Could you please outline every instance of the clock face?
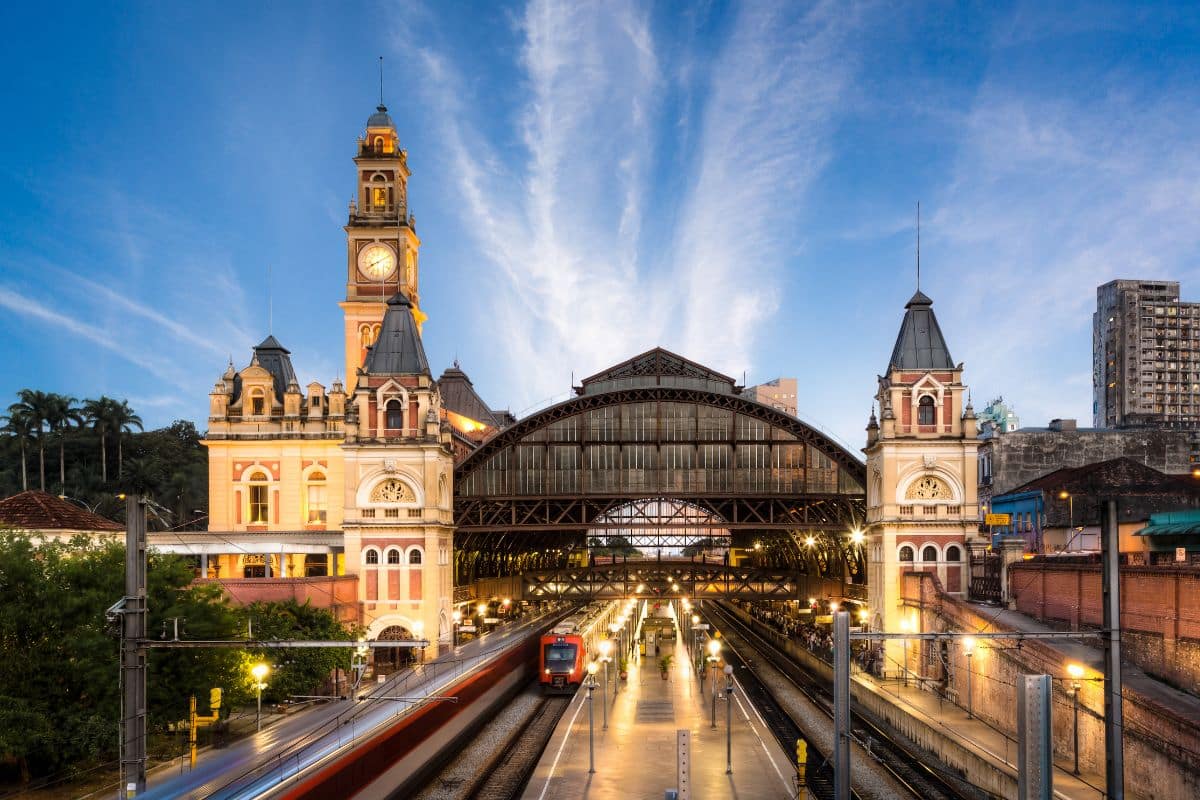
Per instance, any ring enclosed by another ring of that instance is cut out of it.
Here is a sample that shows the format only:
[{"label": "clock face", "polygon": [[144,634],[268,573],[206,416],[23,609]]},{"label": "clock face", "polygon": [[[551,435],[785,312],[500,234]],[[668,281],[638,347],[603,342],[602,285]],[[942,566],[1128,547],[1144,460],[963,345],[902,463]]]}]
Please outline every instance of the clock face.
[{"label": "clock face", "polygon": [[384,280],[392,276],[396,270],[396,256],[391,247],[383,243],[376,242],[366,246],[359,253],[358,264],[360,272],[369,279],[379,281]]}]

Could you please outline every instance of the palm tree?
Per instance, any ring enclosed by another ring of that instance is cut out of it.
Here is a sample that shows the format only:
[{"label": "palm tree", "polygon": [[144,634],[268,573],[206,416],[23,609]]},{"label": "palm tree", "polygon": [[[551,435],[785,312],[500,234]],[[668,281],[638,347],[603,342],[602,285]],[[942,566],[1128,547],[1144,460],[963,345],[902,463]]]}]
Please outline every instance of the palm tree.
[{"label": "palm tree", "polygon": [[74,424],[82,423],[82,417],[79,409],[75,405],[78,401],[73,397],[51,393],[44,418],[50,432],[58,435],[60,468],[60,492],[65,492],[65,460],[64,443],[66,431]]},{"label": "palm tree", "polygon": [[19,442],[21,458],[21,469],[22,491],[28,491],[26,448],[27,442],[33,430],[30,416],[25,412],[19,404],[13,404],[8,409],[9,413],[4,419],[4,432],[15,436]]},{"label": "palm tree", "polygon": [[45,492],[44,437],[48,411],[52,403],[50,393],[29,389],[23,389],[18,392],[19,401],[9,408],[10,416],[14,413],[21,414],[27,419],[30,429],[34,434],[38,446],[39,456],[39,467],[40,489]]},{"label": "palm tree", "polygon": [[118,403],[114,403],[110,420],[112,429],[116,432],[118,441],[118,477],[123,473],[123,449],[122,438],[124,433],[131,433],[135,426],[139,431],[144,430],[142,419],[135,413],[126,400],[122,400]]},{"label": "palm tree", "polygon": [[103,395],[98,399],[88,399],[84,401],[82,410],[85,417],[99,437],[101,454],[102,482],[107,484],[107,453],[106,446],[108,433],[113,429],[113,419],[115,415],[115,410],[119,405],[116,400]]}]

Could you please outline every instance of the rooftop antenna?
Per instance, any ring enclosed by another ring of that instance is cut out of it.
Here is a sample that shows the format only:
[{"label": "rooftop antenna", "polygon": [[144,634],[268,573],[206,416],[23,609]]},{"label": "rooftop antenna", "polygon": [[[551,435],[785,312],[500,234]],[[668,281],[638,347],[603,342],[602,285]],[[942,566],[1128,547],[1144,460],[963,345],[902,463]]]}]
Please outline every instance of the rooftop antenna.
[{"label": "rooftop antenna", "polygon": [[917,231],[916,254],[916,287],[918,292],[920,292],[920,203],[918,200],[917,205]]},{"label": "rooftop antenna", "polygon": [[379,58],[379,72],[380,94],[380,101],[379,105],[382,107],[384,105],[383,98],[383,58],[382,54]]}]

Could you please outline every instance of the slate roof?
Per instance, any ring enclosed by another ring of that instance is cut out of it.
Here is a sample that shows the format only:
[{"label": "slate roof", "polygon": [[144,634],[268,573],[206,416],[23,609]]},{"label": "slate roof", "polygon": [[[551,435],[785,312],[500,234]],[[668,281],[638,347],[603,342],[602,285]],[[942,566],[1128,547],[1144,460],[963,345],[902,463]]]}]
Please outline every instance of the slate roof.
[{"label": "slate roof", "polygon": [[933,301],[918,290],[905,306],[906,311],[889,363],[889,369],[951,369],[955,367],[932,308]]},{"label": "slate roof", "polygon": [[296,374],[290,359],[290,353],[272,334],[265,339],[253,349],[260,365],[272,375],[274,388],[277,398],[282,402],[283,396],[289,384],[297,381]]},{"label": "slate roof", "polygon": [[376,343],[370,348],[363,367],[364,373],[376,375],[430,374],[430,370],[412,311],[412,305],[408,298],[400,292],[387,301],[387,308]]},{"label": "slate roof", "polygon": [[493,427],[503,427],[502,422],[478,394],[474,389],[471,380],[456,362],[453,366],[446,369],[437,381],[443,407],[453,412]]},{"label": "slate roof", "polygon": [[387,111],[387,107],[381,104],[377,108],[376,113],[372,114],[368,120],[367,125],[368,128],[379,127],[395,128],[393,121]]},{"label": "slate roof", "polygon": [[64,530],[108,532],[125,530],[123,525],[93,513],[57,496],[37,490],[29,490],[12,496],[0,501],[0,523],[19,530],[36,531]]},{"label": "slate roof", "polygon": [[654,385],[661,378],[677,378],[704,381],[716,386],[723,385],[723,392],[734,393],[741,390],[735,388],[735,380],[703,365],[660,347],[656,347],[581,380],[576,392],[585,393],[592,384],[643,379],[647,385]]}]

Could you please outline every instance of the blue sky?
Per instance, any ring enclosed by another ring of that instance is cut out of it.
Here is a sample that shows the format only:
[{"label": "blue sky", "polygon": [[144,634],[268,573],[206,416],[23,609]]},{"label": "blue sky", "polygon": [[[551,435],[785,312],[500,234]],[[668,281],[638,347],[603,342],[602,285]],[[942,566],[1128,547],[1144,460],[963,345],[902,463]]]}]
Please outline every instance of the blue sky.
[{"label": "blue sky", "polygon": [[877,375],[885,366],[914,277],[914,204],[922,202],[922,282],[979,407],[1002,393],[1028,426],[1059,416],[1091,419],[1091,318],[1097,285],[1118,276],[1180,279],[1185,299],[1200,300],[1200,16],[1196,6],[1015,3],[648,3],[605,2],[299,4],[60,4],[53,20],[19,3],[0,10],[0,399],[28,386],[80,396],[125,396],[152,426],[183,416],[204,427],[208,392],[231,354],[239,367],[267,332],[267,264],[273,267],[274,334],[290,349],[301,381],[332,382],[341,362],[339,298],[344,290],[344,222],[353,187],[353,144],[377,100],[376,57],[385,55],[385,97],[414,170],[409,195],[421,237],[426,349],[437,373],[457,356],[487,400],[520,412],[566,396],[570,381],[659,344],[753,383],[783,374],[800,377],[800,415],[860,447]]}]

